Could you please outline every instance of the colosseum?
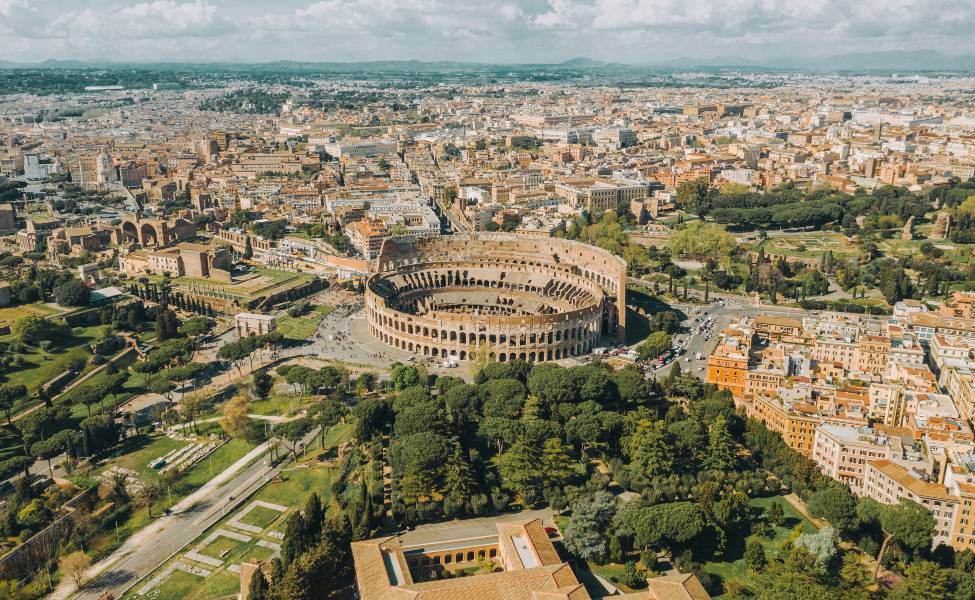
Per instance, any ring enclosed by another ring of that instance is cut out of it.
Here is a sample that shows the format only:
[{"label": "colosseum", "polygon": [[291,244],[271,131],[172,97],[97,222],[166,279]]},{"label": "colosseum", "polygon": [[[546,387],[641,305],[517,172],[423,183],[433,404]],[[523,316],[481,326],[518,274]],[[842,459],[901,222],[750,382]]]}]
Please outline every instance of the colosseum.
[{"label": "colosseum", "polygon": [[562,239],[494,233],[421,239],[395,238],[385,240],[376,263],[378,271],[367,281],[366,304],[370,333],[386,344],[417,355],[465,360],[480,356],[501,362],[516,359],[532,361],[556,360],[589,353],[603,336],[624,340],[625,330],[626,261],[594,246]]}]

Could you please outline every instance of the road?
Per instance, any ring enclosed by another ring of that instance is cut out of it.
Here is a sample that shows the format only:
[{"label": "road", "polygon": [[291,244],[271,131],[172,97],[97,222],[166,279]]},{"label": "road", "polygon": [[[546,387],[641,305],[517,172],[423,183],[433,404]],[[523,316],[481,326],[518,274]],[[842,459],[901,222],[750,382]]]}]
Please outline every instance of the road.
[{"label": "road", "polygon": [[[204,531],[231,513],[250,496],[292,462],[290,455],[275,466],[270,464],[269,458],[266,454],[226,483],[216,488],[208,497],[180,512],[162,517],[150,524],[144,532],[137,533],[138,540],[133,539],[114,554],[115,561],[85,586],[82,591],[72,596],[80,600],[97,600],[102,594],[109,593],[118,598],[200,535]],[[317,429],[304,438],[303,444],[306,448],[318,433]]]},{"label": "road", "polygon": [[[691,372],[703,379],[708,356],[712,353],[719,340],[720,332],[729,326],[731,322],[743,316],[754,317],[760,315],[787,317],[799,319],[814,312],[796,308],[769,306],[755,306],[746,299],[739,296],[714,294],[711,296],[725,300],[723,305],[713,303],[706,305],[698,305],[678,303],[674,305],[686,314],[691,321],[689,325],[692,330],[688,333],[687,328],[677,335],[677,339],[689,340],[684,353],[679,358],[683,372]],[[710,329],[710,336],[694,333],[693,329],[701,322],[692,322],[695,318],[699,319],[706,316],[714,316],[714,324]],[[653,372],[655,377],[665,377],[673,367],[673,363]],[[702,357],[699,361],[696,357],[697,353],[701,353]]]}]

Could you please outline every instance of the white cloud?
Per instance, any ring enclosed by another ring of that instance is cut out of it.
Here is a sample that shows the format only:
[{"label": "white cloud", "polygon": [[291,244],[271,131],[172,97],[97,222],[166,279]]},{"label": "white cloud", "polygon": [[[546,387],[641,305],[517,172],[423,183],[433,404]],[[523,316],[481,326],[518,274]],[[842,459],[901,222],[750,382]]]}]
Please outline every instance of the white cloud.
[{"label": "white cloud", "polygon": [[96,52],[106,58],[221,59],[265,60],[291,58],[306,60],[359,60],[399,58],[533,61],[557,60],[580,55],[635,62],[678,55],[720,55],[781,56],[785,53],[823,54],[880,49],[929,48],[956,52],[971,51],[970,32],[975,26],[975,0],[887,0],[882,4],[849,0],[423,0],[277,0],[273,3],[255,0],[0,0],[0,59],[86,58]]},{"label": "white cloud", "polygon": [[586,27],[588,21],[598,14],[596,7],[591,5],[570,0],[548,0],[548,10],[535,16],[533,23],[541,28],[556,28],[579,29]]},{"label": "white cloud", "polygon": [[110,26],[113,31],[130,38],[179,37],[193,37],[222,35],[235,30],[235,25],[218,14],[218,8],[204,0],[180,3],[175,0],[157,0],[149,3],[140,3],[120,10],[112,20]]}]

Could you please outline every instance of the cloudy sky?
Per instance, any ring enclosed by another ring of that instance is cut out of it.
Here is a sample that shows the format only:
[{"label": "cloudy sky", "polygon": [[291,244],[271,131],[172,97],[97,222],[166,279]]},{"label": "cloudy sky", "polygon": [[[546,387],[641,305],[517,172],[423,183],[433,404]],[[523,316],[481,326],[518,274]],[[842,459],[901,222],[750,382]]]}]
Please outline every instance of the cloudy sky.
[{"label": "cloudy sky", "polygon": [[633,63],[650,63],[678,57],[802,57],[877,50],[938,50],[952,55],[975,51],[975,0],[361,0],[0,0],[0,60],[31,62],[49,59],[174,60],[222,61],[436,59],[494,62],[556,62],[579,56]]}]

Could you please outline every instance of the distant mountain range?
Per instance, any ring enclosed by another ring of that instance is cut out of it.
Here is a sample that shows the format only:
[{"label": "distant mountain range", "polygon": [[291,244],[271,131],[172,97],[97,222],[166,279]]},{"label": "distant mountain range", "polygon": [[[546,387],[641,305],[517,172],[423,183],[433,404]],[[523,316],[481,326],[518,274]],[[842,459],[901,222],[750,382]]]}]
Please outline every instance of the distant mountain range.
[{"label": "distant mountain range", "polygon": [[446,61],[391,60],[385,61],[334,62],[328,61],[277,61],[258,63],[224,61],[202,62],[119,62],[106,59],[80,60],[49,60],[38,63],[23,63],[0,61],[0,68],[108,68],[130,66],[149,68],[198,70],[215,67],[269,71],[346,71],[353,70],[426,72],[507,68],[522,70],[528,68],[591,70],[609,69],[619,71],[648,69],[739,68],[750,70],[847,71],[861,72],[872,71],[890,71],[907,72],[932,71],[975,72],[975,54],[947,55],[937,51],[888,51],[849,53],[818,57],[774,57],[755,59],[736,56],[722,56],[706,58],[686,57],[634,64],[601,61],[579,56],[560,63],[530,64],[499,64]]},{"label": "distant mountain range", "polygon": [[975,54],[948,55],[935,51],[920,50],[918,51],[883,51],[839,54],[822,57],[775,57],[759,60],[740,57],[683,58],[654,63],[659,66],[682,67],[704,66],[713,67],[736,67],[790,69],[822,71],[866,71],[889,70],[920,71],[975,71]]}]

